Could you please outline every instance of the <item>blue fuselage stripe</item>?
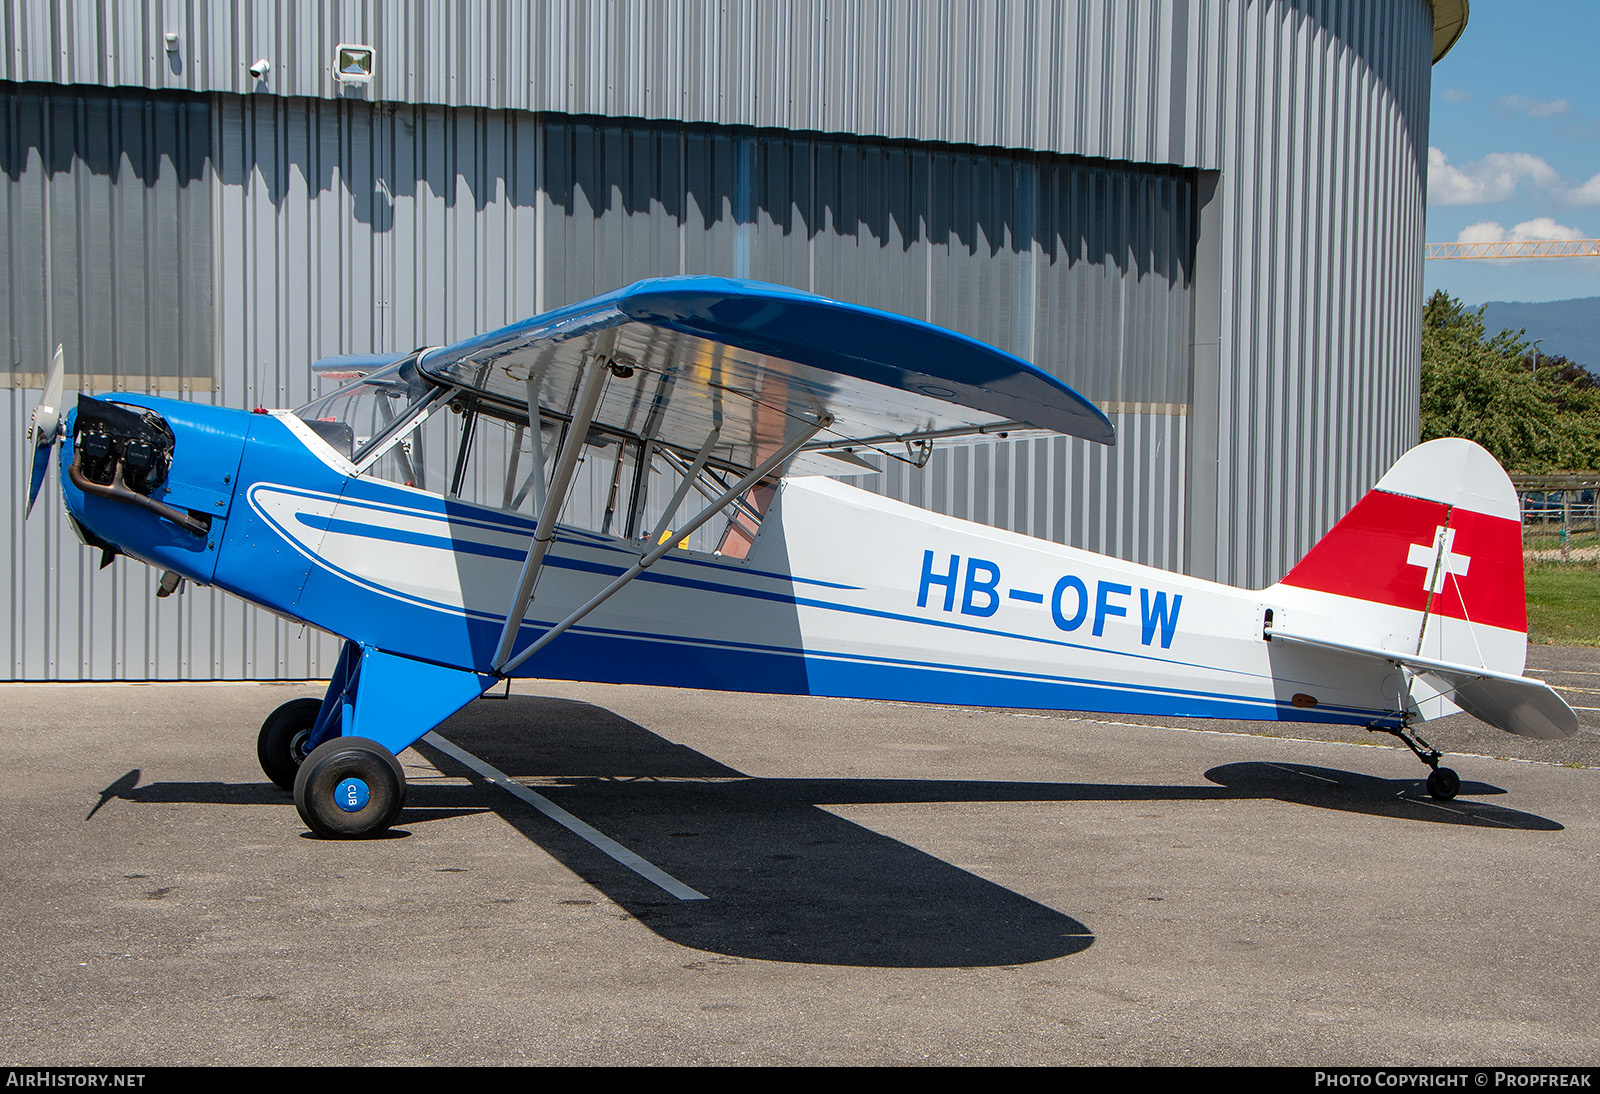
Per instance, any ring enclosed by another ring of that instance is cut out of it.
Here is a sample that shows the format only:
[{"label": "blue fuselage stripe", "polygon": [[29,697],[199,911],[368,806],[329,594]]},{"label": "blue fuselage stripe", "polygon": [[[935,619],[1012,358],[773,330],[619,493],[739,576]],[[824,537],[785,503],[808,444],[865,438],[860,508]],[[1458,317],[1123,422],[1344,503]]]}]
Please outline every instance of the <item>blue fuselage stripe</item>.
[{"label": "blue fuselage stripe", "polygon": [[[649,570],[637,579],[642,582],[721,594],[744,599],[815,608],[822,610],[1041,644],[1067,649],[1100,652],[1096,646],[947,620],[932,619],[784,592],[764,590]],[[468,540],[460,540],[386,527],[376,527],[312,514],[296,513],[296,519],[309,527],[384,542],[397,542],[460,553],[520,561],[526,552]],[[622,574],[625,567],[551,553],[545,564],[554,569],[590,573],[609,578]],[[1246,701],[1228,693],[1180,692],[1170,689],[1157,689],[1233,702]],[[1129,653],[1130,658],[1188,667],[1183,662],[1147,654]],[[903,662],[952,670],[958,667],[931,663]],[[1238,675],[1258,679],[1258,674],[1239,671]],[[1017,596],[1013,598],[1028,601],[1031,595]],[[1040,681],[1058,678],[1041,676]]]}]

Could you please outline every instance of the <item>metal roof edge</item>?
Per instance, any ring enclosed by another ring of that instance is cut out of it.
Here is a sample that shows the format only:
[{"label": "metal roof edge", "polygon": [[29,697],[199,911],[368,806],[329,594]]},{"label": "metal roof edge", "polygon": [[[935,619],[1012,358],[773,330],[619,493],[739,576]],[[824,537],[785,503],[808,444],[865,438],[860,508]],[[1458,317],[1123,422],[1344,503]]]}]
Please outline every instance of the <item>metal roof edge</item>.
[{"label": "metal roof edge", "polygon": [[1429,0],[1433,13],[1433,60],[1436,64],[1456,43],[1466,28],[1469,16],[1469,0]]}]

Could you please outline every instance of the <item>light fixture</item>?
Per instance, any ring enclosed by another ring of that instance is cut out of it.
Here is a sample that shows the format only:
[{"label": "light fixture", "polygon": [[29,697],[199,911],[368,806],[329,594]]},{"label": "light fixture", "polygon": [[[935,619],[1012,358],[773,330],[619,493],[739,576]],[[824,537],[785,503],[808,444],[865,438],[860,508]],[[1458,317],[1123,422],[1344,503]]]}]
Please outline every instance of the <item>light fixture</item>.
[{"label": "light fixture", "polygon": [[348,84],[369,83],[373,79],[375,66],[375,52],[371,46],[360,44],[339,43],[336,47],[336,53],[333,74],[337,81]]}]

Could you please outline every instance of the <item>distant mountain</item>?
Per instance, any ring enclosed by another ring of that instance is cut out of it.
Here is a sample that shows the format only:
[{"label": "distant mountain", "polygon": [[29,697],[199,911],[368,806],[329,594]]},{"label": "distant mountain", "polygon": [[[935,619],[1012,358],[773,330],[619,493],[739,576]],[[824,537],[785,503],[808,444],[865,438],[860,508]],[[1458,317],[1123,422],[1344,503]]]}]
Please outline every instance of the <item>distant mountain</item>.
[{"label": "distant mountain", "polygon": [[1525,329],[1528,341],[1543,339],[1537,348],[1540,355],[1562,355],[1594,372],[1600,372],[1600,296],[1559,301],[1543,302],[1491,302],[1486,305],[1484,315],[1486,330],[1491,336],[1503,329]]}]

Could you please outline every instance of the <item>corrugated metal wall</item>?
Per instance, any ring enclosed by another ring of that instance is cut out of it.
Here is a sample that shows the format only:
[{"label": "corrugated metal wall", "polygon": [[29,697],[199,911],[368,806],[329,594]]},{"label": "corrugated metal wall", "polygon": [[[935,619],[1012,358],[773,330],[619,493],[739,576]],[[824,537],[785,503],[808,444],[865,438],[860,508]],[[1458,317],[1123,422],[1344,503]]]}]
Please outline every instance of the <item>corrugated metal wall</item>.
[{"label": "corrugated metal wall", "polygon": [[[309,362],[324,354],[444,343],[647,276],[702,271],[771,280],[935,320],[1032,358],[1128,416],[1182,414],[1187,396],[1193,174],[1021,153],[695,126],[360,102],[24,86],[10,89],[18,124],[6,149],[8,224],[50,223],[9,249],[4,290],[16,301],[0,333],[14,348],[13,427],[20,432],[30,400],[21,392],[58,338],[91,386],[156,387],[231,406],[298,405],[312,396]],[[201,589],[160,605],[150,599],[152,575],[124,562],[101,572],[55,519],[15,529],[19,560],[12,582],[12,674],[19,677],[308,676],[328,669],[333,644]],[[1110,460],[1062,440],[1048,460],[1057,487],[1016,485],[1039,506],[1031,516],[986,499],[988,485],[946,483],[919,499],[935,508],[1035,522],[1044,532],[1170,566],[1180,559],[1184,446],[1165,430],[1148,451],[1134,429]],[[1093,477],[1114,495],[1140,493],[1151,478],[1165,483],[1161,502],[1100,518],[1099,489],[1068,492],[1068,484]],[[211,284],[187,306],[117,309],[114,300],[174,297],[203,278]],[[1031,467],[1030,445],[977,454],[972,468]],[[877,489],[913,490],[918,479],[889,474]],[[54,152],[94,146],[96,157]]]},{"label": "corrugated metal wall", "polygon": [[[920,474],[890,469],[875,488],[952,511],[1241,584],[1275,580],[1415,438],[1430,12],[1425,0],[1056,0],[1052,2],[639,2],[388,6],[374,3],[212,5],[194,0],[0,0],[0,70],[6,102],[4,227],[12,385],[5,441],[17,452],[48,339],[82,340],[87,368],[127,386],[173,386],[232,405],[297,403],[310,395],[303,363],[321,353],[442,342],[651,273],[703,270],[769,278],[932,318],[1025,353],[1112,405],[1125,445],[1107,454],[1056,441],[945,453]],[[91,558],[38,518],[24,530],[13,496],[10,667],[20,677],[302,676],[325,672],[333,646],[203,593],[157,607],[138,567],[93,571]],[[326,70],[339,40],[376,45],[379,77],[367,89],[337,89]],[[260,55],[274,62],[266,82],[243,72]]]},{"label": "corrugated metal wall", "polygon": [[25,485],[17,462],[50,348],[62,341],[83,387],[156,392],[205,400],[213,397],[216,351],[213,339],[212,112],[203,98],[162,93],[75,93],[36,84],[6,89],[0,104],[0,168],[6,176],[0,220],[0,343],[7,347],[10,389],[2,441],[8,454],[9,566],[5,593],[10,677],[30,679],[208,677],[240,665],[215,622],[255,617],[241,606],[212,606],[210,597],[184,604],[182,611],[156,608],[153,576],[145,566],[95,567],[98,557],[80,546],[60,514],[59,494],[43,496],[32,521],[24,525]]},{"label": "corrugated metal wall", "polygon": [[1276,580],[1418,439],[1423,232],[1432,14],[1425,3],[1341,2],[1218,5],[1218,50],[1204,59],[1203,71],[1229,106],[1216,118],[1220,184],[1200,227],[1207,268],[1197,291],[1195,397],[1191,416],[1190,573],[1258,587]]},{"label": "corrugated metal wall", "polygon": [[610,120],[551,120],[542,127],[540,175],[549,182],[542,248],[550,274],[542,303],[553,307],[663,272],[703,272],[775,282],[940,323],[1019,354],[1116,410],[1180,407],[1187,402],[1192,240],[1192,173],[1089,162],[1042,154],[903,144],[711,127],[622,124]]},{"label": "corrugated metal wall", "polygon": [[[468,3],[384,3],[377,0],[285,0],[221,4],[210,0],[2,0],[0,79],[339,99],[346,94],[403,102],[690,121],[1049,150],[1144,162],[1214,167],[1214,135],[1202,120],[1216,115],[1216,89],[1189,80],[1190,64],[1214,48],[1221,0],[1060,0],[1044,3],[1010,0],[485,0]],[[338,43],[364,43],[376,49],[375,77],[365,90],[346,91],[329,71]],[[259,58],[272,63],[264,80],[254,80],[247,70]],[[167,51],[166,33],[177,33],[177,49]]]},{"label": "corrugated metal wall", "polygon": [[[469,3],[388,3],[374,0],[0,0],[0,80],[341,99],[348,96],[401,102],[688,121],[1035,149],[1132,161],[1219,169],[1230,158],[1230,114],[1259,105],[1236,100],[1229,59],[1247,37],[1269,57],[1285,34],[1311,41],[1341,66],[1392,86],[1426,76],[1433,40],[1429,0],[586,0],[475,0]],[[331,76],[336,45],[361,42],[376,50],[375,78],[361,88],[341,85]],[[261,81],[247,71],[260,58],[272,65]]]}]

